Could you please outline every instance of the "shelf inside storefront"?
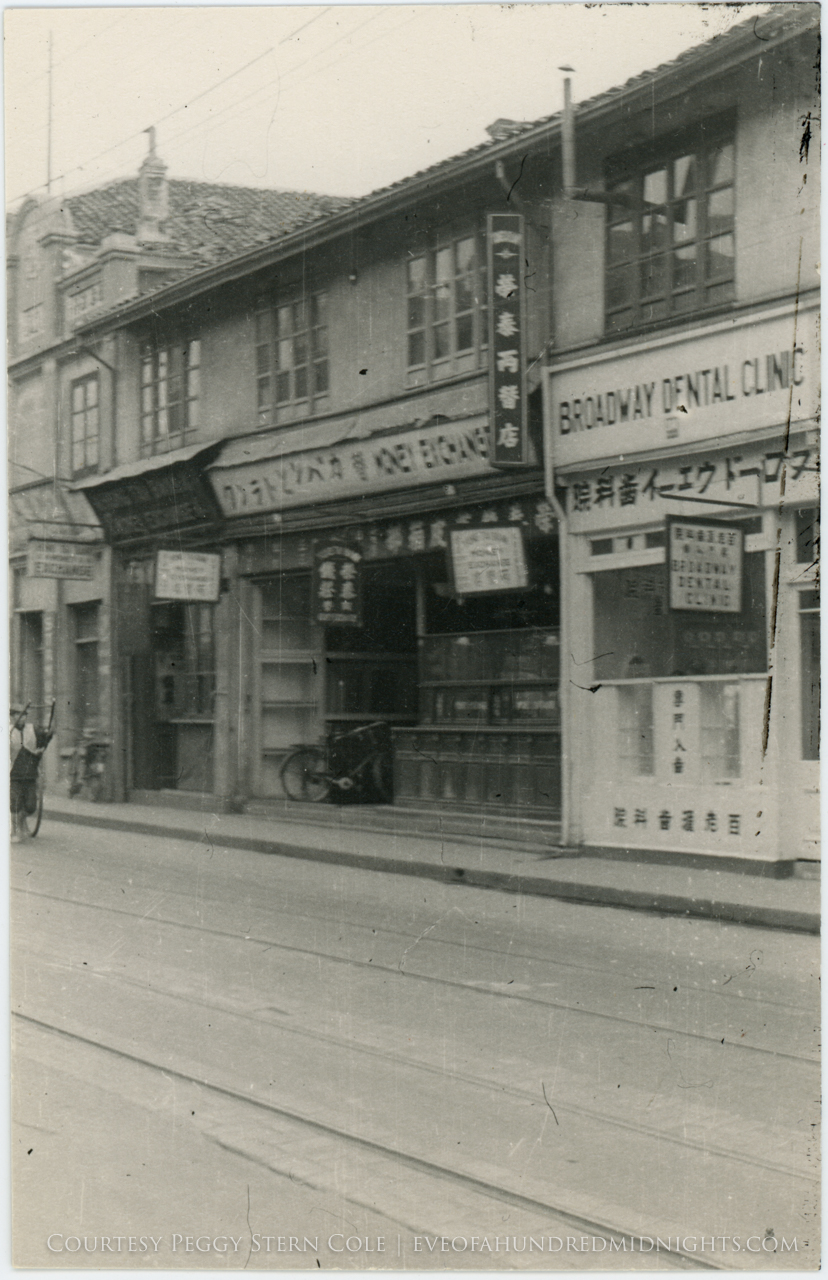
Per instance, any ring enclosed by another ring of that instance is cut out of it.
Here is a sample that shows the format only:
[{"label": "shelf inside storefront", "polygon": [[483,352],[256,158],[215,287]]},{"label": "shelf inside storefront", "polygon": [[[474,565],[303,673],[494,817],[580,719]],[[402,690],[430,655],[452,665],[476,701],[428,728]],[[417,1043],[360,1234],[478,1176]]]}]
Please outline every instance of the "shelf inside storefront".
[{"label": "shelf inside storefront", "polygon": [[279,653],[273,652],[261,654],[261,661],[263,665],[293,664],[297,665],[302,664],[311,665],[318,663],[320,655],[306,652],[284,651]]},{"label": "shelf inside storefront", "polygon": [[546,677],[523,675],[522,676],[494,678],[488,679],[466,679],[462,677],[436,680],[419,680],[419,687],[444,687],[448,686],[465,687],[514,686],[530,686],[535,687],[540,685],[549,686],[557,685],[557,680]]},{"label": "shelf inside storefront", "polygon": [[[550,735],[560,731],[560,723],[553,721],[547,721],[540,723],[510,723],[480,725],[457,722],[421,723],[414,725],[399,726],[403,732],[417,732],[478,735],[485,734],[539,734]],[[392,726],[392,732],[397,730],[397,726]]]}]

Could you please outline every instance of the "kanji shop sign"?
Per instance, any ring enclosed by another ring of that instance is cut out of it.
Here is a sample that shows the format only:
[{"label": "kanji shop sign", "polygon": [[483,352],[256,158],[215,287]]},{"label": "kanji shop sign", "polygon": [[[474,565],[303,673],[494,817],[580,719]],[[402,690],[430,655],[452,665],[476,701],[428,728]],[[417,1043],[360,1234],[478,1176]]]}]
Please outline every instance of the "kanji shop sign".
[{"label": "kanji shop sign", "polygon": [[384,491],[452,481],[491,473],[488,438],[483,419],[471,419],[436,423],[419,429],[410,428],[358,441],[345,441],[329,448],[278,455],[279,441],[274,439],[274,456],[227,466],[217,465],[209,470],[210,479],[225,515],[238,516],[281,510]]},{"label": "kanji shop sign", "polygon": [[559,482],[567,487],[567,509],[572,533],[580,533],[660,519],[672,514],[700,515],[711,508],[761,508],[783,505],[819,505],[819,460],[816,446],[791,440],[788,450],[773,446],[724,454],[711,451],[684,459],[602,468],[591,475],[558,476]]},{"label": "kanji shop sign", "polygon": [[362,554],[355,544],[342,539],[328,538],[315,543],[313,551],[312,590],[314,611],[317,622],[328,624],[362,626]]},{"label": "kanji shop sign", "polygon": [[718,613],[738,613],[742,612],[744,534],[740,528],[725,523],[690,519],[674,519],[667,522],[669,594],[670,610]]},{"label": "kanji shop sign", "polygon": [[221,558],[218,554],[168,550],[159,550],[157,554],[155,578],[155,599],[182,600],[192,602],[215,602],[219,600]]},{"label": "kanji shop sign", "polygon": [[626,456],[673,443],[677,449],[690,442],[713,439],[763,427],[814,420],[818,412],[819,348],[816,311],[783,314],[721,322],[694,336],[658,337],[625,353],[593,354],[547,370],[546,431],[556,470],[583,461],[622,453]]},{"label": "kanji shop sign", "polygon": [[497,468],[526,465],[529,459],[525,373],[526,351],[526,320],[524,273],[523,219],[520,214],[488,214],[489,347],[490,355],[489,369],[491,434],[492,438],[491,462]]},{"label": "kanji shop sign", "polygon": [[521,529],[515,526],[501,527],[457,528],[450,530],[450,555],[454,589],[457,595],[463,596],[519,589],[528,586],[528,573]]},{"label": "kanji shop sign", "polygon": [[34,539],[27,544],[27,562],[26,573],[28,577],[64,579],[91,580],[94,576],[96,559],[94,550],[90,546],[68,541],[57,541]]}]

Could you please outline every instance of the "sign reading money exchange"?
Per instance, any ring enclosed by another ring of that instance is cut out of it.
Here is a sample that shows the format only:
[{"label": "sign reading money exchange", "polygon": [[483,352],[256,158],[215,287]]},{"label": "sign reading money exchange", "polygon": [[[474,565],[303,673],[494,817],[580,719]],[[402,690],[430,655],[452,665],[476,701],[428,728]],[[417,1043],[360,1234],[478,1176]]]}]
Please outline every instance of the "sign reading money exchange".
[{"label": "sign reading money exchange", "polygon": [[460,478],[492,473],[485,419],[473,419],[434,423],[419,429],[411,428],[356,441],[352,440],[315,450],[278,453],[279,441],[273,441],[273,454],[254,461],[228,462],[235,455],[223,455],[208,474],[224,514],[230,516],[275,511],[411,486],[452,482]]}]

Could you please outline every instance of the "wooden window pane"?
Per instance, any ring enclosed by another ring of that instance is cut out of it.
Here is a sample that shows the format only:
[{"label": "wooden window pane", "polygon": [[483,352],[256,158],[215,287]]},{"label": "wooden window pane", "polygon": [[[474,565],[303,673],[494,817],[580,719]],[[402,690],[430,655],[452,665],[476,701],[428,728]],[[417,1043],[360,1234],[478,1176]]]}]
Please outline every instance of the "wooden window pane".
[{"label": "wooden window pane", "polygon": [[708,199],[708,231],[713,234],[731,230],[733,224],[734,204],[734,189],[730,187],[711,193]]},{"label": "wooden window pane", "polygon": [[611,263],[621,262],[629,259],[635,254],[635,246],[634,225],[631,219],[609,227],[608,232],[608,249],[609,259]]},{"label": "wooden window pane", "polygon": [[697,277],[698,249],[696,245],[691,245],[675,250],[673,257],[673,288],[677,290],[693,287],[696,283]]},{"label": "wooden window pane", "polygon": [[409,334],[408,341],[408,366],[419,366],[425,364],[425,335],[423,331]]},{"label": "wooden window pane", "polygon": [[715,280],[733,277],[734,271],[734,238],[732,234],[712,238],[707,244],[707,280]]},{"label": "wooden window pane", "polygon": [[696,188],[696,157],[692,155],[685,155],[673,161],[673,190],[674,198],[681,199],[693,193]]},{"label": "wooden window pane", "polygon": [[644,175],[643,194],[645,205],[664,205],[668,200],[667,171],[664,167],[649,172]]},{"label": "wooden window pane", "polygon": [[732,182],[734,177],[734,147],[732,143],[723,143],[711,150],[708,169],[710,186]]},{"label": "wooden window pane", "polygon": [[688,199],[678,202],[673,209],[673,243],[680,243],[696,239],[697,234],[697,201],[693,199]]},{"label": "wooden window pane", "polygon": [[439,359],[446,358],[450,353],[450,336],[448,324],[434,325],[433,336],[434,358]]}]

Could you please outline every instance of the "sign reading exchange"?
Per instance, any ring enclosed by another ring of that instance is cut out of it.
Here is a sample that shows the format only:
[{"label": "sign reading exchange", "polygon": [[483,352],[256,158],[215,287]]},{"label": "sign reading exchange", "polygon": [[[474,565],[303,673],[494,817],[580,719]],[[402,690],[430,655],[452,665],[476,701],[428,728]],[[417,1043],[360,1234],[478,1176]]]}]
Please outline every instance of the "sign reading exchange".
[{"label": "sign reading exchange", "polygon": [[417,485],[452,482],[457,479],[491,472],[486,425],[482,419],[439,423],[364,440],[346,442],[318,450],[285,454],[223,468],[220,460],[208,473],[225,516],[232,516],[279,510],[322,502],[333,502],[345,497]]},{"label": "sign reading exchange", "polygon": [[818,346],[814,312],[758,319],[736,327],[713,326],[707,333],[659,340],[623,355],[613,353],[548,370],[547,418],[556,467],[618,453],[627,455],[657,446],[714,438],[760,427],[811,419],[817,414]]}]

